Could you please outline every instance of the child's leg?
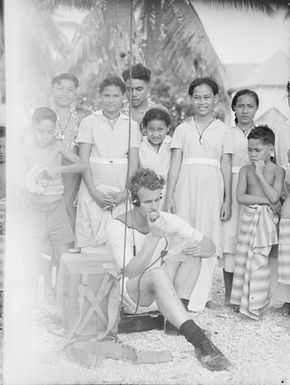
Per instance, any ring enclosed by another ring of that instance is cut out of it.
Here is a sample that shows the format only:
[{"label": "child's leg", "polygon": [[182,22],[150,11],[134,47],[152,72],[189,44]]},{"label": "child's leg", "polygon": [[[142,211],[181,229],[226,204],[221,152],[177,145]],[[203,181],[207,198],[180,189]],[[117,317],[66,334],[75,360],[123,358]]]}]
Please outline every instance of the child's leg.
[{"label": "child's leg", "polygon": [[230,301],[232,286],[233,279],[234,263],[234,258],[235,258],[234,254],[227,253],[223,253],[223,266],[224,266],[223,270],[223,274],[225,289],[225,304],[226,306],[230,306]]},{"label": "child's leg", "polygon": [[66,253],[68,253],[69,249],[69,244],[66,244],[62,245],[56,245],[55,247],[55,251],[56,257],[55,259],[57,271],[58,271],[60,260],[61,256]]},{"label": "child's leg", "polygon": [[39,267],[39,273],[42,274],[44,281],[44,297],[46,301],[49,298],[53,295],[52,274],[52,257],[48,255],[44,254],[41,254],[40,258]]},{"label": "child's leg", "polygon": [[54,264],[56,267],[56,278],[58,274],[59,265],[61,256],[69,251],[69,246],[74,240],[74,236],[68,217],[66,209],[64,204],[64,200],[62,198],[57,204],[55,208],[51,212],[49,218],[50,237],[51,241],[54,246]]},{"label": "child's leg", "polygon": [[230,306],[230,299],[232,286],[233,278],[233,273],[225,271],[225,269],[223,269],[223,273],[225,288],[225,304],[226,306]]}]

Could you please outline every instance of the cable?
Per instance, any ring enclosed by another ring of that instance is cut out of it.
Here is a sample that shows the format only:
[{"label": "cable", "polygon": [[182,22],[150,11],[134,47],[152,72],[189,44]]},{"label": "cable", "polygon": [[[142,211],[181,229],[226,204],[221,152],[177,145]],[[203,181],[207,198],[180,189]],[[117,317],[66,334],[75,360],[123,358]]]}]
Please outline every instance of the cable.
[{"label": "cable", "polygon": [[124,286],[125,280],[124,268],[125,268],[126,245],[127,235],[128,208],[129,193],[128,188],[129,177],[130,157],[131,132],[131,118],[132,114],[131,107],[132,91],[131,87],[132,77],[132,55],[133,57],[132,51],[133,29],[133,0],[131,0],[130,15],[130,30],[129,35],[130,33],[129,56],[129,80],[130,84],[129,91],[129,124],[128,147],[127,169],[126,182],[126,193],[125,214],[125,218],[124,241],[123,257],[121,273],[122,278],[121,295],[121,300],[120,305],[121,313],[123,313]]}]

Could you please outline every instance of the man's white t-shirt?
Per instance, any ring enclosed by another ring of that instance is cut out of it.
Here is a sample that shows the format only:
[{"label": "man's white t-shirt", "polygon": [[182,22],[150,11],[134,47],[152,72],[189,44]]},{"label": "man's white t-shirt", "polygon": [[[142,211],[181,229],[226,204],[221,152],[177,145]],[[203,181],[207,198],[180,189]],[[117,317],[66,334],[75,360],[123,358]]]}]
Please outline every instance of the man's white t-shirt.
[{"label": "man's white t-shirt", "polygon": [[[203,234],[195,229],[187,222],[178,216],[165,212],[160,211],[160,215],[166,220],[167,226],[167,233],[166,238],[161,238],[152,256],[152,261],[158,259],[168,240],[168,244],[167,248],[168,252],[167,258],[168,260],[181,257],[180,262],[182,259],[181,254],[186,244],[195,241],[201,241],[203,237]],[[136,255],[141,250],[150,234],[151,233],[143,233],[130,227],[127,227],[126,235],[125,258],[124,262],[124,248],[125,224],[121,221],[117,219],[114,219],[107,225],[106,234],[107,243],[111,250],[114,258],[119,268],[127,265],[134,256],[133,248],[134,244],[136,248]],[[160,261],[153,266],[159,266],[161,261]]]}]

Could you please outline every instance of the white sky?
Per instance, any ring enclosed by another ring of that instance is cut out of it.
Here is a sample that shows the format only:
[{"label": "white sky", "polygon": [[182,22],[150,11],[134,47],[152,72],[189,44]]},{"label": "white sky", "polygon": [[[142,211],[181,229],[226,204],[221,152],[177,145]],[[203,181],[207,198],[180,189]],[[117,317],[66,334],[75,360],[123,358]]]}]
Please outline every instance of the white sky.
[{"label": "white sky", "polygon": [[203,5],[198,2],[194,2],[195,8],[218,55],[223,63],[241,63],[245,62],[250,63],[262,62],[272,55],[276,51],[280,49],[289,54],[290,38],[290,18],[285,20],[285,11],[280,11],[274,16],[270,17],[260,12],[240,10],[213,6],[211,7]]}]

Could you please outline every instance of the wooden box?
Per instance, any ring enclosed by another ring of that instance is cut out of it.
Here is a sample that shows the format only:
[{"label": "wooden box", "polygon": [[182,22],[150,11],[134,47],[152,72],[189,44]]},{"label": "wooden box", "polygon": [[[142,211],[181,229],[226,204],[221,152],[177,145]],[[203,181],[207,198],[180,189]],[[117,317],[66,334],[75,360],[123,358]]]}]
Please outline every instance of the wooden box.
[{"label": "wooden box", "polygon": [[[64,254],[61,259],[57,285],[57,303],[58,311],[65,326],[66,332],[73,333],[78,336],[89,337],[100,335],[106,331],[108,323],[108,305],[110,294],[110,284],[114,281],[118,288],[118,297],[119,295],[119,283],[114,278],[116,275],[116,266],[109,249],[104,246],[97,248],[96,254]],[[112,329],[113,334],[117,333],[118,319]],[[114,307],[118,307],[116,314],[119,314],[119,300],[115,303]],[[111,283],[110,279],[114,280]]]}]

